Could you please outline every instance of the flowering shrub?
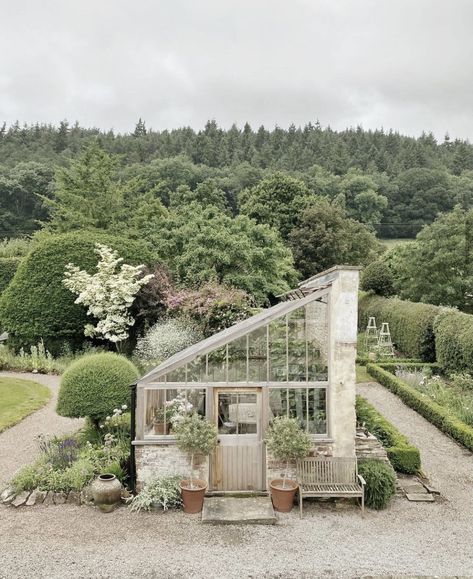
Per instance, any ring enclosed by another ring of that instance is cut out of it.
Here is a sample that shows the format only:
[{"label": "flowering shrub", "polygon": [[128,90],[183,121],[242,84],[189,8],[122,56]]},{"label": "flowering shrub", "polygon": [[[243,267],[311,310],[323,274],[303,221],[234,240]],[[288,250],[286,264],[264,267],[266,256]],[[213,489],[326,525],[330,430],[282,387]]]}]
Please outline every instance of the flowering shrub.
[{"label": "flowering shrub", "polygon": [[156,324],[146,333],[144,337],[138,339],[136,348],[134,354],[141,362],[153,364],[157,364],[189,346],[195,344],[203,338],[202,334],[196,325],[188,320],[180,319],[169,319]]},{"label": "flowering shrub", "polygon": [[142,286],[149,282],[153,275],[149,274],[141,277],[144,266],[134,266],[122,264],[119,272],[115,272],[122,259],[118,257],[118,253],[106,245],[96,244],[96,252],[100,257],[97,267],[97,273],[92,275],[69,262],[66,266],[65,277],[63,281],[66,288],[78,295],[74,303],[88,306],[88,314],[99,320],[96,325],[86,324],[84,331],[85,336],[92,337],[97,337],[116,343],[123,341],[128,337],[128,328],[134,324],[133,318],[129,315],[128,311],[134,301],[136,295]]},{"label": "flowering shrub", "polygon": [[185,394],[180,392],[174,399],[165,402],[163,407],[157,409],[155,415],[155,422],[164,422],[165,419],[172,424],[182,418],[193,410],[193,404],[187,400]]}]

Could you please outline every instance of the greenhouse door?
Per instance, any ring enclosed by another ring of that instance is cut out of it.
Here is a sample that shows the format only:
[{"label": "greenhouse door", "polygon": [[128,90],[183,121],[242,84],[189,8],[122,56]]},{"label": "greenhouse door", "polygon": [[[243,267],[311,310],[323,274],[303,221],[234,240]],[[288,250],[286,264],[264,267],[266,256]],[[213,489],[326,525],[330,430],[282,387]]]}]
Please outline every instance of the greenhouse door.
[{"label": "greenhouse door", "polygon": [[213,458],[212,471],[212,486],[214,491],[258,491],[263,490],[263,466],[262,421],[261,388],[239,389],[227,388],[214,390],[214,414],[218,432],[218,444]]}]

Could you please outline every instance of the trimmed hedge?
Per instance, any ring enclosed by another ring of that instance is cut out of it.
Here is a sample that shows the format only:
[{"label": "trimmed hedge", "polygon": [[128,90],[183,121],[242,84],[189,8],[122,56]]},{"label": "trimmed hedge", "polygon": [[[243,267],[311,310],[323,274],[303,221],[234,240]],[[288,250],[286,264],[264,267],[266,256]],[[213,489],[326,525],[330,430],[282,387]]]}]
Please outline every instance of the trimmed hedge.
[{"label": "trimmed hedge", "polygon": [[430,422],[470,450],[473,451],[473,428],[460,420],[426,395],[421,393],[414,388],[404,382],[387,370],[375,364],[367,364],[367,371],[374,379],[397,395],[409,406],[415,410]]},{"label": "trimmed hedge", "polygon": [[377,460],[370,459],[360,460],[358,467],[359,474],[366,480],[365,493],[365,504],[369,507],[377,510],[386,508],[391,500],[395,493],[395,476],[391,468],[384,462]]},{"label": "trimmed hedge", "polygon": [[0,326],[9,333],[9,343],[15,348],[23,347],[27,348],[43,339],[46,347],[54,355],[59,353],[65,340],[74,348],[81,345],[85,339],[83,331],[86,323],[91,321],[86,317],[86,307],[74,303],[76,296],[64,287],[63,282],[66,264],[71,262],[83,269],[94,273],[99,258],[94,250],[96,242],[104,243],[117,250],[126,263],[134,265],[151,263],[152,258],[147,248],[143,243],[115,237],[98,232],[89,232],[85,231],[44,237],[21,262],[11,282],[0,298]]},{"label": "trimmed hedge", "polygon": [[62,377],[57,405],[57,413],[63,416],[72,417],[90,417],[93,421],[97,421],[113,413],[114,409],[130,403],[130,385],[139,378],[139,373],[136,367],[126,358],[115,353],[107,352],[84,356],[69,366]]},{"label": "trimmed hedge", "polygon": [[21,257],[7,257],[3,258],[0,258],[0,295],[6,289],[10,282],[12,280],[21,260]]},{"label": "trimmed hedge", "polygon": [[419,472],[421,465],[420,453],[418,448],[411,444],[407,438],[400,432],[387,420],[365,399],[357,395],[356,402],[356,411],[358,422],[364,423],[367,429],[378,438],[385,448],[389,459],[395,470],[402,473],[413,474]]},{"label": "trimmed hedge", "polygon": [[441,308],[427,304],[405,301],[395,298],[386,298],[370,294],[362,294],[359,300],[359,325],[360,329],[366,328],[369,316],[375,316],[378,326],[383,322],[388,322],[393,341],[398,349],[406,355],[413,358],[418,358],[426,362],[434,362],[436,358],[435,340],[433,327],[435,319]]},{"label": "trimmed hedge", "polygon": [[467,371],[473,374],[473,316],[453,309],[444,308],[437,317],[434,323],[434,328],[436,339],[437,358],[440,365],[447,372],[454,372]]}]

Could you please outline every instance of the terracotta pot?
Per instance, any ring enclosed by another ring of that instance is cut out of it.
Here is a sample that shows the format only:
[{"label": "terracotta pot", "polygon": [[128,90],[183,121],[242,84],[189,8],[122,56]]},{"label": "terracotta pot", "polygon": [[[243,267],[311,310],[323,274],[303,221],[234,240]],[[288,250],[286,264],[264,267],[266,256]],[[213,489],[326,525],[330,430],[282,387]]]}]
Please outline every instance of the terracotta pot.
[{"label": "terracotta pot", "polygon": [[113,511],[117,504],[121,503],[121,496],[122,486],[119,480],[112,474],[105,473],[98,476],[92,483],[91,488],[94,504],[103,512],[107,513]]},{"label": "terracotta pot", "polygon": [[271,494],[274,509],[279,512],[290,512],[293,507],[295,495],[299,485],[293,480],[286,480],[284,489],[283,487],[284,479],[276,479],[270,482]]},{"label": "terracotta pot", "polygon": [[154,422],[153,424],[154,430],[154,434],[160,435],[169,434],[170,426],[169,424],[165,424],[161,422]]},{"label": "terracotta pot", "polygon": [[193,488],[190,487],[190,480],[182,480],[180,484],[184,513],[193,514],[201,512],[203,507],[204,498],[207,487],[206,481],[194,479],[192,481]]}]

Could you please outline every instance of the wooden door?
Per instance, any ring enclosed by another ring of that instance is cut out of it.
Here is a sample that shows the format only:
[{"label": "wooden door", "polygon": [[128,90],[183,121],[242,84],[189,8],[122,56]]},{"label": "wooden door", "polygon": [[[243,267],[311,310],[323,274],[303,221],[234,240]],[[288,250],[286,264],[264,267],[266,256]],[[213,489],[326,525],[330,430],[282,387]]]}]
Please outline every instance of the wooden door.
[{"label": "wooden door", "polygon": [[259,491],[264,489],[263,482],[262,406],[260,388],[246,389],[227,389],[214,390],[214,417],[218,430],[218,444],[213,457],[212,468],[212,488],[216,491]]}]

